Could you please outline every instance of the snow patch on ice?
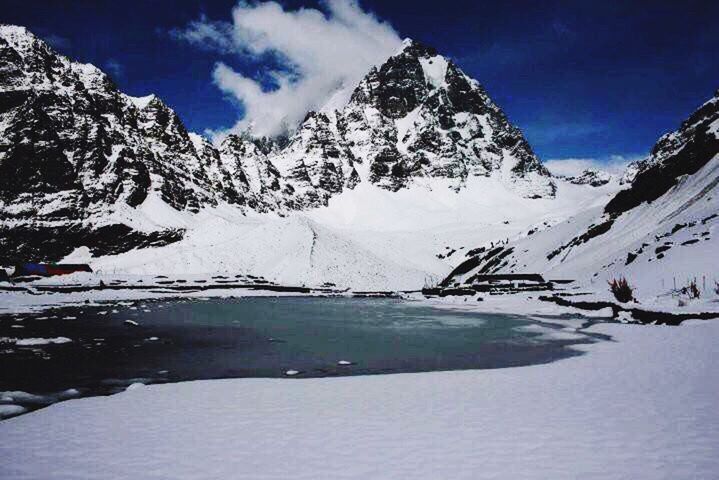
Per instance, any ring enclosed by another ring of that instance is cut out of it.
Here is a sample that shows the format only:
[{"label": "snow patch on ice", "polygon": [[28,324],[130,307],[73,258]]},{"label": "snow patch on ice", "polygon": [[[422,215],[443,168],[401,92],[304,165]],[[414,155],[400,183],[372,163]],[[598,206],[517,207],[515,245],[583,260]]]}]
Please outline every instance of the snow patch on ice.
[{"label": "snow patch on ice", "polygon": [[35,346],[55,344],[60,344],[69,343],[73,341],[66,337],[44,338],[18,338],[0,337],[0,343],[12,343],[18,346]]}]

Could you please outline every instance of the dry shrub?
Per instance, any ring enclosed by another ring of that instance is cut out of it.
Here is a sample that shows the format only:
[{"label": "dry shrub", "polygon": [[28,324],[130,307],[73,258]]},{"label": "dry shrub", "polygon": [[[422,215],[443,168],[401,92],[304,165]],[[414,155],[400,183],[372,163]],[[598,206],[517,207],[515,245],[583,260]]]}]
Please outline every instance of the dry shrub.
[{"label": "dry shrub", "polygon": [[681,292],[686,295],[691,299],[696,299],[701,297],[701,293],[697,285],[695,280],[693,280],[688,283],[688,285],[682,288]]},{"label": "dry shrub", "polygon": [[612,280],[608,282],[612,293],[616,299],[620,302],[625,303],[633,300],[633,288],[628,284],[627,280],[623,277]]}]

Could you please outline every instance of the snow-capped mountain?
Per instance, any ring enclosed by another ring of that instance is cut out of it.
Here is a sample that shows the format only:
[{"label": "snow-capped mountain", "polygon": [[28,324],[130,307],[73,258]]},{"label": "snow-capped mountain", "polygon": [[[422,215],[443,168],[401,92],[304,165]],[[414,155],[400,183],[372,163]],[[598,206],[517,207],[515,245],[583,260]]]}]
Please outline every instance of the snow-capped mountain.
[{"label": "snow-capped mountain", "polygon": [[[162,244],[182,238],[181,229],[165,229],[160,218],[153,218],[152,205],[156,200],[174,210],[195,212],[220,200],[244,202],[244,192],[235,191],[231,185],[216,190],[210,180],[211,155],[200,155],[182,123],[175,113],[156,97],[133,98],[119,92],[110,78],[94,66],[73,62],[55,52],[23,27],[0,25],[0,223],[0,237],[5,247],[0,257],[5,262],[18,258],[61,258],[78,245],[87,245],[97,254],[115,253],[137,247]],[[215,164],[219,175],[224,175],[221,164]]]},{"label": "snow-capped mountain", "polygon": [[465,75],[455,64],[432,49],[411,40],[405,40],[400,50],[379,67],[373,67],[352,93],[348,103],[341,109],[336,109],[336,99],[330,99],[331,107],[324,108],[320,113],[311,112],[290,142],[290,146],[274,161],[283,172],[299,180],[309,204],[316,205],[344,189],[351,189],[360,182],[368,182],[395,192],[425,178],[452,178],[452,188],[459,190],[465,186],[468,178],[475,176],[498,176],[510,189],[527,198],[551,198],[555,193],[556,187],[548,171],[543,167],[518,129],[510,124],[503,112],[493,103],[479,83]]},{"label": "snow-capped mountain", "polygon": [[483,273],[540,272],[552,278],[589,279],[609,279],[624,275],[643,293],[655,293],[685,284],[690,278],[715,280],[719,262],[717,251],[717,231],[719,224],[719,90],[715,95],[682,123],[679,129],[660,138],[647,158],[632,165],[627,176],[631,181],[605,205],[586,210],[553,227],[499,246],[484,246],[473,250],[445,281],[445,285],[471,284],[475,275]]},{"label": "snow-capped mountain", "polygon": [[74,62],[57,53],[23,27],[0,25],[0,237],[5,247],[0,258],[5,263],[27,259],[59,260],[79,246],[86,246],[94,256],[114,254],[136,248],[161,245],[180,240],[198,212],[228,204],[242,213],[288,213],[327,205],[330,199],[364,182],[390,192],[422,184],[429,188],[428,179],[449,180],[442,188],[463,189],[470,178],[494,178],[520,198],[554,198],[556,186],[523,137],[475,81],[466,76],[455,64],[429,48],[409,40],[382,65],[372,69],[352,92],[332,99],[321,112],[311,112],[290,138],[282,142],[245,135],[230,135],[218,146],[186,129],[177,114],[154,95],[137,98],[122,94],[108,76],[93,66]]},{"label": "snow-capped mountain", "polygon": [[587,168],[577,175],[567,175],[563,176],[559,175],[556,177],[577,185],[588,185],[593,187],[597,187],[608,184],[613,179],[613,175],[595,168]]}]

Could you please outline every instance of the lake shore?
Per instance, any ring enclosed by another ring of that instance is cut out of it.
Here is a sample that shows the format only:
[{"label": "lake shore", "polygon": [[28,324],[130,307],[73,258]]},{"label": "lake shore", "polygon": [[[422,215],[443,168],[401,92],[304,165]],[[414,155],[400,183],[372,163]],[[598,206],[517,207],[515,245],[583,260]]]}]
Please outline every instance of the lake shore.
[{"label": "lake shore", "polygon": [[582,316],[554,318],[499,313],[480,313],[465,309],[439,309],[427,303],[385,298],[284,296],[270,297],[149,299],[62,307],[27,314],[0,314],[0,370],[6,372],[0,380],[0,419],[71,398],[119,393],[135,383],[150,384],[221,378],[307,378],[470,369],[490,369],[545,363],[581,353],[574,346],[608,339],[585,331],[593,321]]}]

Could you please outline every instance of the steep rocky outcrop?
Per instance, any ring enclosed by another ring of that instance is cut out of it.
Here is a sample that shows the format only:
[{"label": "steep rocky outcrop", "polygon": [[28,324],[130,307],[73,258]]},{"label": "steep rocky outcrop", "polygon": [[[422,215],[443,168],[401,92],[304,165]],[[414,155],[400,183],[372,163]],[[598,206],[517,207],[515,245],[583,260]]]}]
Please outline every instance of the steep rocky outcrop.
[{"label": "steep rocky outcrop", "polygon": [[719,153],[719,89],[714,96],[684,121],[678,130],[662,136],[652,149],[649,157],[635,166],[637,171],[629,188],[618,193],[606,206],[605,213],[612,215],[616,215],[629,210],[645,202],[651,202],[664,194],[677,184],[684,175],[694,174],[715,156]]},{"label": "steep rocky outcrop", "polygon": [[292,186],[291,206],[296,209],[303,209],[326,204],[330,197],[342,192],[346,188],[352,189],[360,180],[354,166],[354,158],[343,137],[337,129],[336,124],[325,113],[310,112],[295,134],[291,137],[287,146],[271,159],[282,175]]},{"label": "steep rocky outcrop", "polygon": [[230,134],[221,144],[219,150],[219,167],[213,170],[213,178],[216,188],[223,189],[228,185],[232,185],[231,191],[240,198],[237,202],[259,212],[275,211],[282,210],[287,203],[283,200],[290,198],[294,188],[284,181],[274,164],[270,161],[265,152],[273,152],[274,148],[269,146],[265,139],[255,139]]}]

